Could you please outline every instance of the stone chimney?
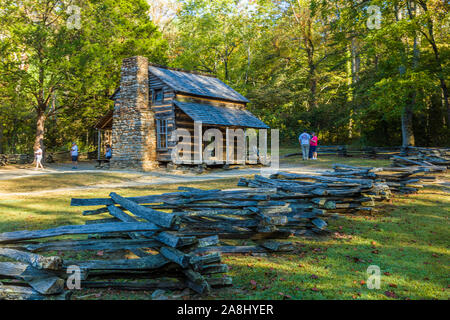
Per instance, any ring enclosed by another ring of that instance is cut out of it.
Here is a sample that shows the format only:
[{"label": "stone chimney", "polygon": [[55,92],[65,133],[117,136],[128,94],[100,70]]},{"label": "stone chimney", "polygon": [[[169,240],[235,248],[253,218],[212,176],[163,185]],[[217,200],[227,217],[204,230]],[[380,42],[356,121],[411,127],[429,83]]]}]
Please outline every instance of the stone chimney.
[{"label": "stone chimney", "polygon": [[154,114],[150,107],[149,100],[148,61],[145,57],[136,56],[124,59],[121,70],[120,97],[116,102],[113,115],[112,136],[112,152],[111,167],[116,168],[131,168],[143,170],[148,170],[153,169],[157,166],[156,155],[156,138]]}]

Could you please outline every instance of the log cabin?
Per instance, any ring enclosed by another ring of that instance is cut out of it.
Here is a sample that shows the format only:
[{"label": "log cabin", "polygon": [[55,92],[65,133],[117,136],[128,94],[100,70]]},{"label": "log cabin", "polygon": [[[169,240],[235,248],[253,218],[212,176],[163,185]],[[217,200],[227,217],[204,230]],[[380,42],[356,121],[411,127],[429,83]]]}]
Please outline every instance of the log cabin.
[{"label": "log cabin", "polygon": [[[249,100],[212,75],[165,67],[149,63],[147,58],[138,56],[124,59],[122,64],[120,86],[111,97],[115,107],[102,117],[95,126],[99,133],[99,157],[101,145],[110,144],[112,149],[111,167],[150,170],[163,164],[173,162],[172,150],[181,143],[190,144],[191,156],[184,162],[198,164],[203,162],[201,152],[208,142],[203,140],[203,132],[209,129],[218,129],[223,135],[223,150],[226,150],[227,139],[232,139],[233,146],[235,137],[228,132],[240,130],[246,132],[250,129],[261,130],[270,128],[246,109]],[[192,141],[174,139],[172,133],[178,129],[183,129],[193,137]],[[219,163],[235,163],[236,151],[233,159],[226,159],[223,151]],[[200,122],[202,127],[200,133],[193,127]],[[196,152],[201,154],[195,163],[193,160]],[[195,149],[195,141],[203,146]]]}]

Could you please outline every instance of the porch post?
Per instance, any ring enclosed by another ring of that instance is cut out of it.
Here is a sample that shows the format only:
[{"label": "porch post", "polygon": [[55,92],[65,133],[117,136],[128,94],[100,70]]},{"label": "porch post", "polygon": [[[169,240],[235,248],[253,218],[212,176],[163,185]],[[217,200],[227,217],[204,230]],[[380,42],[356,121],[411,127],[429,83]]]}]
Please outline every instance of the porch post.
[{"label": "porch post", "polygon": [[101,130],[99,129],[97,129],[98,135],[98,159],[102,158],[101,157]]}]

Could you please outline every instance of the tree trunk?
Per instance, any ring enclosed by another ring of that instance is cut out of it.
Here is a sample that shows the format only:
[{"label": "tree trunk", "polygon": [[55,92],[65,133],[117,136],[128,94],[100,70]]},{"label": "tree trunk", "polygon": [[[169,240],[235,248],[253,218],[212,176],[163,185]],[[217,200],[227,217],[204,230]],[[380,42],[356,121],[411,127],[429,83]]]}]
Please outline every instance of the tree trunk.
[{"label": "tree trunk", "polygon": [[309,108],[314,110],[317,106],[316,95],[317,90],[316,67],[314,60],[315,49],[314,45],[312,41],[312,20],[308,16],[306,24],[303,30],[303,37],[304,47],[307,54],[308,72],[308,79],[310,92],[308,100]]},{"label": "tree trunk", "polygon": [[430,22],[429,30],[430,34],[430,38],[428,39],[430,43],[432,46],[435,58],[435,61],[437,65],[438,69],[438,77],[440,81],[440,84],[442,92],[443,101],[443,105],[446,110],[447,114],[447,127],[450,127],[450,114],[449,95],[448,88],[445,80],[444,71],[443,69],[439,51],[437,46],[436,43],[433,32],[433,27]]},{"label": "tree trunk", "polygon": [[245,84],[249,83],[248,82],[248,76],[250,71],[251,59],[251,50],[250,45],[248,45],[247,52],[247,67],[245,73]]},{"label": "tree trunk", "polygon": [[356,97],[355,94],[355,86],[359,80],[360,68],[360,57],[357,41],[353,38],[348,48],[348,56],[347,77],[348,81],[347,81],[349,89],[348,90],[348,96],[347,101],[349,104],[349,121],[348,138],[352,139],[354,135],[354,114]]},{"label": "tree trunk", "polygon": [[308,104],[310,109],[315,109],[317,105],[316,100],[317,83],[316,76],[316,69],[313,58],[314,53],[312,49],[308,48],[307,51],[308,60],[308,64],[309,84],[310,92],[309,96],[309,100]]},{"label": "tree trunk", "polygon": [[[447,127],[450,127],[450,112],[449,95],[448,88],[446,83],[440,55],[435,39],[434,34],[434,27],[433,22],[429,16],[428,19],[428,31],[429,35],[426,38],[432,47],[438,69],[438,76],[442,92],[442,98],[444,107],[447,113]],[[423,10],[428,14],[428,8],[426,2],[421,1],[419,3]],[[426,32],[421,32],[424,34]]]},{"label": "tree trunk", "polygon": [[3,124],[0,120],[0,154],[3,154]]},{"label": "tree trunk", "polygon": [[413,113],[410,105],[406,105],[402,113],[401,121],[402,125],[402,146],[405,147],[409,146],[413,146],[415,145],[415,141],[414,136],[412,123]]},{"label": "tree trunk", "polygon": [[[416,103],[416,93],[414,89],[408,94],[408,101],[403,111],[401,120],[402,122],[402,147],[412,146],[416,145],[415,144],[415,139],[413,129],[413,110]],[[412,65],[412,69],[416,70],[418,66],[420,53],[418,45],[418,41],[417,37],[414,37],[413,56]]]},{"label": "tree trunk", "polygon": [[225,55],[224,63],[225,73],[225,80],[229,80],[228,63],[229,54],[228,52],[228,48],[226,48]]},{"label": "tree trunk", "polygon": [[440,78],[441,87],[442,91],[442,96],[443,104],[447,111],[447,127],[450,128],[450,113],[449,96],[448,89],[445,81],[442,75]]},{"label": "tree trunk", "polygon": [[[39,147],[41,148],[44,153],[44,140],[45,124],[46,116],[43,110],[46,110],[42,108],[38,108],[37,115],[36,130],[36,134],[34,146],[34,150],[35,150]],[[43,157],[43,161],[45,159],[44,155]]]}]

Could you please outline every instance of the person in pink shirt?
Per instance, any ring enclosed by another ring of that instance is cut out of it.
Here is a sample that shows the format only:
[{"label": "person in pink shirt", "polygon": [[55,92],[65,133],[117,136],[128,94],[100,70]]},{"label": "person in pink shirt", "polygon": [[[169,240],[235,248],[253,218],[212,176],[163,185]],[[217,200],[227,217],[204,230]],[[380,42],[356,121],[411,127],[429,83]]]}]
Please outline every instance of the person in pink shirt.
[{"label": "person in pink shirt", "polygon": [[312,138],[310,140],[310,151],[312,154],[312,158],[313,160],[317,160],[317,154],[318,138],[314,132],[312,134]]}]

